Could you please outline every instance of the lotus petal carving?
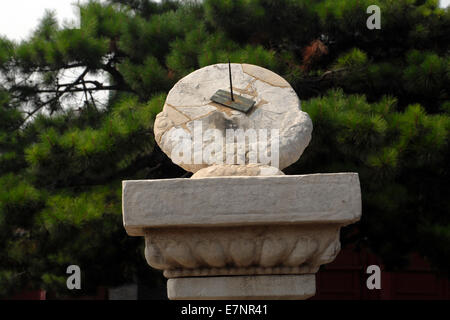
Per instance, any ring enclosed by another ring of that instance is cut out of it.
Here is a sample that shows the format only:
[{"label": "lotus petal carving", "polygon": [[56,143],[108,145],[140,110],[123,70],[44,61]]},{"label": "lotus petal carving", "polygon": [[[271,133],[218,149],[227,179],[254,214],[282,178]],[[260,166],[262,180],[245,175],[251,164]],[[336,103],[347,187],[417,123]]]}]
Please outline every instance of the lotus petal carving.
[{"label": "lotus petal carving", "polygon": [[266,238],[263,242],[262,249],[261,247],[261,252],[260,265],[264,267],[271,267],[279,264],[286,254],[287,245],[285,240],[281,238],[277,239],[270,238]]},{"label": "lotus petal carving", "polygon": [[236,266],[241,267],[245,267],[249,266],[253,263],[255,256],[255,244],[253,240],[247,239],[238,239],[232,241],[229,248],[230,254]]},{"label": "lotus petal carving", "polygon": [[302,264],[310,258],[313,257],[312,256],[318,248],[318,244],[317,241],[308,237],[300,237],[297,241],[292,251],[284,263],[285,265],[293,267],[298,266]]},{"label": "lotus petal carving", "polygon": [[146,241],[145,254],[146,259],[149,265],[157,269],[165,269],[169,267],[170,265],[166,263],[161,251],[158,247],[158,246],[154,244],[149,241]]},{"label": "lotus petal carving", "polygon": [[222,246],[219,242],[215,241],[204,240],[199,242],[196,246],[196,250],[195,250],[197,254],[207,265],[218,268],[226,266],[226,257]]},{"label": "lotus petal carving", "polygon": [[173,260],[177,263],[186,268],[195,268],[198,266],[198,262],[192,254],[190,248],[185,243],[170,242],[167,246],[164,253],[167,259]]}]

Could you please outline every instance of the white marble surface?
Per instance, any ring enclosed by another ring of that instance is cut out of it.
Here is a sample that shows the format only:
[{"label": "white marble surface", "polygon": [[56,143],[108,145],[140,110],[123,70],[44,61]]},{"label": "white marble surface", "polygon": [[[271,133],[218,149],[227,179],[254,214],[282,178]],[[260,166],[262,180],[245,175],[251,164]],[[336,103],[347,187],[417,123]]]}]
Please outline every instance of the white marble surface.
[{"label": "white marble surface", "polygon": [[129,235],[144,235],[144,228],[200,226],[218,226],[288,223],[325,223],[332,222],[344,225],[358,221],[361,215],[361,194],[358,173],[337,173],[331,174],[260,176],[210,177],[195,179],[140,180],[123,182],[123,211],[124,225]]},{"label": "white marble surface", "polygon": [[245,276],[223,277],[203,277],[189,278],[169,279],[167,284],[168,288],[168,297],[172,300],[250,300],[256,299],[261,300],[277,300],[303,300],[315,295],[316,290],[315,281],[315,275],[310,274],[308,275],[292,275],[270,276]]},{"label": "white marble surface", "polygon": [[[310,141],[313,125],[308,115],[302,111],[299,98],[290,85],[278,75],[266,69],[257,66],[245,64],[232,64],[233,89],[235,93],[256,101],[255,108],[246,114],[226,107],[209,100],[218,89],[229,90],[228,64],[215,64],[195,71],[179,81],[171,90],[168,95],[162,112],[157,116],[154,128],[156,140],[164,152],[176,163],[188,171],[195,172],[211,164],[218,164],[217,158],[211,161],[186,161],[176,159],[173,155],[174,150],[179,150],[181,142],[179,136],[181,132],[191,136],[189,139],[193,140],[193,131],[194,121],[200,121],[203,130],[215,128],[220,130],[225,138],[225,129],[267,129],[270,133],[271,129],[279,129],[279,159],[276,165],[280,170],[297,161]],[[266,146],[257,145],[263,149],[271,150],[271,146],[274,142],[272,138]],[[201,151],[214,141],[202,141]],[[269,164],[262,161],[258,158],[258,163]],[[245,161],[250,161],[247,153]]]}]

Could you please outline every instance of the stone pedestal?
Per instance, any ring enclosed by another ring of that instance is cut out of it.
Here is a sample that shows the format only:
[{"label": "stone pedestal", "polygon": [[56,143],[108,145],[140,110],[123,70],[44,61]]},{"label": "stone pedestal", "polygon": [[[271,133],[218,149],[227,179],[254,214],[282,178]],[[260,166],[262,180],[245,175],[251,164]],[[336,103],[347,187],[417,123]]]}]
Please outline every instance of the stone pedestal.
[{"label": "stone pedestal", "polygon": [[[283,78],[264,68],[246,64],[217,64],[197,70],[179,81],[169,92],[162,111],[156,118],[154,125],[155,141],[174,163],[195,174],[189,179],[123,181],[123,215],[125,228],[129,235],[145,237],[145,255],[150,266],[163,271],[168,280],[168,295],[170,299],[305,299],[315,294],[315,274],[321,265],[332,261],[340,251],[339,232],[341,227],[359,220],[361,215],[361,198],[358,173],[345,173],[286,176],[281,170],[297,161],[311,140],[313,126],[308,114],[302,111],[297,94]],[[226,89],[229,85],[243,98],[252,100],[254,107],[247,112],[242,112],[213,101],[211,97],[219,90]]]},{"label": "stone pedestal", "polygon": [[315,293],[315,275],[309,274],[303,275],[280,275],[258,276],[209,277],[197,277],[169,279],[167,284],[169,300],[195,300],[197,299],[206,300],[303,300],[312,297]]},{"label": "stone pedestal", "polygon": [[145,255],[150,266],[164,271],[164,275],[169,278],[168,293],[170,299],[216,299],[305,298],[314,294],[314,275],[322,264],[331,262],[340,250],[339,231],[342,226],[355,222],[361,217],[361,199],[358,175],[352,173],[290,176],[256,176],[208,177],[193,179],[123,181],[123,203],[124,225],[129,235],[145,237],[146,244]]}]

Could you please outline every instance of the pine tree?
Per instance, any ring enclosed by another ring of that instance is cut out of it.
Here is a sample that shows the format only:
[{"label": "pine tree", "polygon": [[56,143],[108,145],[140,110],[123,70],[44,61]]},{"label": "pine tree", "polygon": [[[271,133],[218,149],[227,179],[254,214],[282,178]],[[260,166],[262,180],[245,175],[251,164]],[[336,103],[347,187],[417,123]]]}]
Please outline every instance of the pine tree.
[{"label": "pine tree", "polygon": [[[436,0],[337,1],[275,0],[230,1],[216,0],[153,3],[149,0],[112,0],[107,3],[92,1],[80,6],[80,29],[59,26],[53,14],[47,13],[31,37],[20,44],[0,37],[0,222],[0,295],[10,295],[15,289],[40,288],[67,295],[65,271],[68,265],[80,265],[83,277],[83,294],[101,285],[110,286],[138,280],[151,285],[163,285],[162,276],[145,265],[142,239],[127,237],[121,222],[121,180],[184,177],[190,176],[170,161],[155,145],[152,128],[154,118],[162,108],[166,93],[180,78],[203,66],[226,61],[257,64],[277,72],[290,82],[302,100],[302,107],[312,118],[314,125],[312,142],[298,162],[285,170],[289,174],[352,171],[360,173],[363,202],[362,222],[345,229],[344,240],[372,250],[391,268],[404,267],[411,252],[418,252],[429,260],[436,269],[449,272],[450,254],[449,148],[450,116],[450,10],[438,8]],[[373,3],[381,7],[382,25],[380,30],[366,29],[366,8]],[[105,106],[94,98],[95,92],[109,92]],[[63,81],[66,72],[73,72],[77,76]],[[93,80],[91,75],[104,74],[103,81]]]}]

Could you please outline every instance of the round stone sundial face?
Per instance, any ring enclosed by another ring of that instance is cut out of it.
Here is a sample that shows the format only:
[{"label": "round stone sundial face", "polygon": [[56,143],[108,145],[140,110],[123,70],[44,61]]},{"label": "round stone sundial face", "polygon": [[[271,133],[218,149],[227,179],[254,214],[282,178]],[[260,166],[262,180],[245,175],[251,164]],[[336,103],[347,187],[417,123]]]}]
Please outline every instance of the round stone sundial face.
[{"label": "round stone sundial face", "polygon": [[[278,75],[264,68],[248,64],[216,64],[196,70],[182,79],[170,90],[161,113],[156,117],[154,128],[156,142],[172,161],[188,171],[195,172],[203,168],[217,164],[238,164],[261,163],[282,169],[297,161],[310,141],[313,125],[307,113],[301,111],[300,100],[288,82]],[[230,91],[230,69],[232,81],[232,90],[235,100],[228,103],[244,101],[235,108],[214,101],[219,93],[219,101],[225,101]],[[246,142],[242,150],[239,141]],[[239,140],[243,134],[245,140]],[[247,109],[240,112],[239,108]],[[234,152],[234,157],[228,156]],[[267,162],[270,157],[271,163]]]}]

